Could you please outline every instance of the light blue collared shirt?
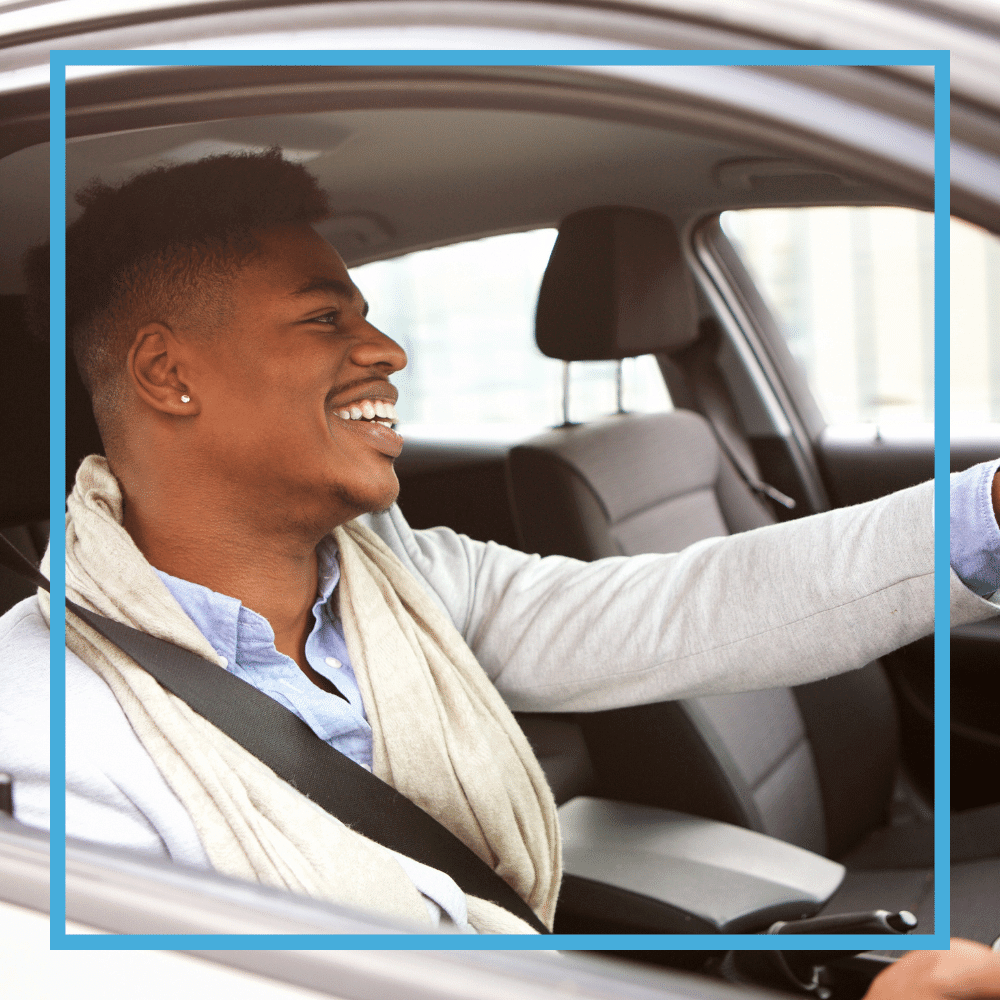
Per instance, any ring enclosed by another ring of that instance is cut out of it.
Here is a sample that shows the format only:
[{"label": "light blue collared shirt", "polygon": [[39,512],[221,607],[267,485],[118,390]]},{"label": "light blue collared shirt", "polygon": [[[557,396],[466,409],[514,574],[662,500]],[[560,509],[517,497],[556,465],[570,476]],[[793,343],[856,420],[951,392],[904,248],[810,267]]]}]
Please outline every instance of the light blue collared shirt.
[{"label": "light blue collared shirt", "polygon": [[227,662],[227,670],[262,691],[298,716],[323,740],[370,771],[372,766],[372,736],[355,675],[350,664],[342,627],[332,598],[340,577],[337,546],[329,536],[318,544],[318,593],[312,609],[314,624],[306,642],[305,652],[309,666],[332,683],[344,697],[328,693],[306,679],[295,661],[276,650],[273,629],[265,618],[236,599],[156,570],[157,574],[195,625]]},{"label": "light blue collared shirt", "polygon": [[950,511],[951,541],[951,564],[959,578],[974,592],[988,599],[1000,589],[1000,530],[992,507],[992,483],[1000,467],[999,459],[992,462],[975,466],[961,473],[953,474],[951,478]]}]

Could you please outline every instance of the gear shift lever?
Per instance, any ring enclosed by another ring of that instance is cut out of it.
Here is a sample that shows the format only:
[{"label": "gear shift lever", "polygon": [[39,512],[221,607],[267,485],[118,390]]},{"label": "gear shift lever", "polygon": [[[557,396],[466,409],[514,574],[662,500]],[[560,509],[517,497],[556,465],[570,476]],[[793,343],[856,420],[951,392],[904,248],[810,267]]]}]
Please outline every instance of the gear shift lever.
[{"label": "gear shift lever", "polygon": [[905,934],[915,930],[918,920],[911,911],[903,910],[895,913],[885,910],[870,911],[814,917],[790,921],[779,921],[771,925],[767,934],[805,934],[826,933],[849,934]]},{"label": "gear shift lever", "polygon": [[[797,990],[823,999],[831,996],[830,976],[826,968],[827,963],[859,954],[863,949],[799,950],[734,954],[736,965],[752,975],[760,975],[768,964],[773,974],[777,973],[785,987],[794,986]],[[909,911],[892,912],[885,910],[821,916],[789,921],[779,921],[771,925],[767,933],[773,935],[802,934],[882,934],[894,936],[910,933],[917,927],[917,918]]]}]

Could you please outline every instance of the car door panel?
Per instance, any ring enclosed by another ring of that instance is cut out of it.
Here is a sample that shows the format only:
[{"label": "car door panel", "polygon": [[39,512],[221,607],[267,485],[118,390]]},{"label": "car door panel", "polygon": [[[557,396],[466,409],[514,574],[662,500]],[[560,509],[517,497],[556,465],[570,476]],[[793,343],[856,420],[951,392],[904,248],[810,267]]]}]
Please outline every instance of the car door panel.
[{"label": "car door panel", "polygon": [[[864,502],[933,478],[934,470],[934,443],[931,428],[912,429],[879,428],[872,425],[842,425],[827,427],[820,436],[816,448],[828,490],[837,507]],[[951,435],[951,472],[961,471],[975,464],[996,459],[1000,454],[1000,424],[974,432],[964,431]]]}]

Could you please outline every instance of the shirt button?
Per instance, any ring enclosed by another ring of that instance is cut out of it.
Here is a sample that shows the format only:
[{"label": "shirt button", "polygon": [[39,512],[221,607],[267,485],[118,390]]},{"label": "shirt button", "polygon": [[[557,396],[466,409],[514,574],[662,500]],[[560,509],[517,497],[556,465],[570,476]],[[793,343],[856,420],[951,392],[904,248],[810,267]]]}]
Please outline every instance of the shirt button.
[{"label": "shirt button", "polygon": [[325,657],[325,663],[329,666],[333,668],[338,669],[343,666],[342,662],[337,659],[333,657]]},{"label": "shirt button", "polygon": [[220,653],[220,663],[223,668],[228,668],[229,662],[227,658]]}]

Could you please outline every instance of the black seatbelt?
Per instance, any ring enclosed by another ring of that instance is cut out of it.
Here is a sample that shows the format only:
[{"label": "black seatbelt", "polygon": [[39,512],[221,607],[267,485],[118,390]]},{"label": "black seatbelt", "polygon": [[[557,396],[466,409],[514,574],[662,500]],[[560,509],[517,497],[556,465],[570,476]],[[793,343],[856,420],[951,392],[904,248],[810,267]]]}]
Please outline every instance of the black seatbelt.
[{"label": "black seatbelt", "polygon": [[721,332],[715,321],[702,321],[699,336],[693,343],[678,351],[670,353],[670,357],[687,377],[690,390],[703,415],[707,418],[721,448],[746,484],[752,491],[790,510],[796,508],[796,501],[759,478],[745,443],[733,426],[732,407],[715,361],[721,342]]},{"label": "black seatbelt", "polygon": [[[296,715],[246,682],[185,649],[78,606],[67,598],[67,608],[133,659],[163,686],[275,772],[278,776],[354,830],[399,853],[448,874],[465,893],[488,899],[522,919],[540,933],[550,933],[535,913],[511,887],[457,837],[424,810],[370,772],[323,741]],[[0,535],[0,563],[48,592],[50,583],[7,539]]]}]

